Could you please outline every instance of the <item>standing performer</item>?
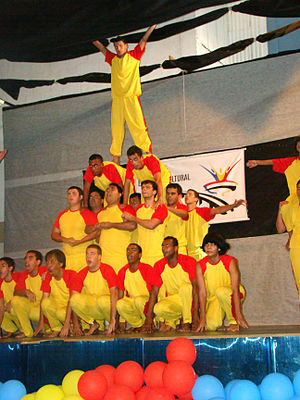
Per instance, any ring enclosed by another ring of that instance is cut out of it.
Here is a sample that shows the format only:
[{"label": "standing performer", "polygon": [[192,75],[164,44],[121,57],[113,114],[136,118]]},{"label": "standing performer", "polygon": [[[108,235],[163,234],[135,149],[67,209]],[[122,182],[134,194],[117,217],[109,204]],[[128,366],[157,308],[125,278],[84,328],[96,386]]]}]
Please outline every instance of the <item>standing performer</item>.
[{"label": "standing performer", "polygon": [[139,70],[140,60],[145,50],[146,42],[157,25],[152,25],[146,32],[134,50],[128,52],[128,45],[125,39],[119,36],[111,40],[114,44],[116,54],[109,51],[102,43],[97,40],[92,43],[105,55],[105,60],[111,67],[111,93],[113,98],[111,113],[112,145],[111,144],[110,152],[113,157],[113,161],[119,165],[125,131],[124,126],[125,120],[136,145],[143,149],[147,153],[151,153],[151,142],[139,99],[139,97],[142,93],[140,79]]},{"label": "standing performer", "polygon": [[300,286],[300,180],[298,180],[296,187],[297,202],[288,203],[285,201],[280,203],[279,208],[276,224],[277,229],[278,233],[288,232],[289,238],[286,246],[290,253],[290,257],[299,297],[300,302],[300,292],[299,294]]},{"label": "standing performer", "polygon": [[[242,308],[241,303],[245,298],[245,290],[240,283],[240,274],[238,266],[238,261],[233,257],[225,254],[229,248],[229,245],[220,234],[214,233],[208,233],[205,237],[203,241],[202,247],[207,256],[199,261],[196,266],[197,274],[197,282],[199,290],[199,298],[204,298],[206,291],[206,324],[207,330],[214,331],[220,328],[230,331],[238,331],[240,327],[248,328],[248,325],[242,313]],[[202,331],[205,326],[205,319],[200,314],[200,323],[197,331]],[[227,328],[223,328],[223,322],[226,315],[229,325]]]}]

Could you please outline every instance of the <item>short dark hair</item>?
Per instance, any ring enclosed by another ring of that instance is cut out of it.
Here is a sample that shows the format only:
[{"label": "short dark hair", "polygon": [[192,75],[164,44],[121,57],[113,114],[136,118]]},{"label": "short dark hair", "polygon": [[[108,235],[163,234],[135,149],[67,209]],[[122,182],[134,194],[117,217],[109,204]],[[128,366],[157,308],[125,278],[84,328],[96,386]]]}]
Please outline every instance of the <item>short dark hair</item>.
[{"label": "short dark hair", "polygon": [[136,246],[140,254],[142,254],[142,250],[141,246],[136,243],[131,243],[126,247],[130,247],[128,246],[132,245]]},{"label": "short dark hair", "polygon": [[129,196],[129,199],[136,198],[136,197],[139,198],[140,202],[141,200],[141,193],[135,192],[133,193]]},{"label": "short dark hair", "polygon": [[300,183],[300,179],[299,179],[296,185],[297,187]]},{"label": "short dark hair", "polygon": [[183,190],[182,192],[182,187],[177,183],[170,183],[166,186],[166,190],[169,189],[176,189],[178,194],[178,195],[182,194]]},{"label": "short dark hair", "polygon": [[79,194],[79,195],[83,197],[84,195],[83,191],[80,187],[76,186],[71,186],[67,189],[67,193],[69,190],[77,190]]},{"label": "short dark hair", "polygon": [[122,194],[123,194],[123,190],[122,189],[118,184],[114,183],[111,183],[107,186],[112,186],[116,187],[119,193]]},{"label": "short dark hair", "polygon": [[209,233],[204,237],[201,248],[205,251],[204,248],[207,243],[212,243],[216,245],[220,250],[218,250],[220,255],[224,255],[228,250],[230,247],[230,246],[226,241],[223,236],[219,233],[215,233],[211,232],[212,233]]},{"label": "short dark hair", "polygon": [[101,162],[102,164],[103,160],[103,157],[99,154],[95,154],[97,153],[93,154],[89,157],[89,161],[93,161],[97,159],[99,159]]},{"label": "short dark hair", "polygon": [[128,157],[133,155],[136,154],[140,157],[142,157],[143,154],[142,149],[141,149],[138,147],[134,145],[130,147],[127,151],[127,155]]},{"label": "short dark hair", "polygon": [[0,257],[0,261],[3,261],[7,263],[8,267],[12,267],[12,272],[14,271],[15,267],[15,262],[12,258],[8,257],[2,257],[1,259]]},{"label": "short dark hair", "polygon": [[42,253],[36,250],[29,250],[26,252],[26,256],[28,253],[32,253],[36,255],[35,256],[36,260],[40,260],[40,263],[44,262],[43,261],[43,257]]},{"label": "short dark hair", "polygon": [[104,199],[105,193],[105,192],[97,187],[92,187],[94,188],[90,189],[89,194],[90,197],[91,193],[96,192],[99,194],[102,199]]},{"label": "short dark hair", "polygon": [[64,253],[59,249],[53,249],[46,253],[45,258],[46,262],[49,257],[54,256],[57,260],[58,262],[62,264],[62,268],[65,268],[66,264],[66,258]]},{"label": "short dark hair", "polygon": [[119,41],[123,41],[124,44],[127,44],[128,43],[125,37],[119,36],[116,37],[109,40],[111,41],[109,42],[114,43]]},{"label": "short dark hair", "polygon": [[150,184],[152,185],[152,189],[156,191],[158,194],[158,187],[155,181],[149,180],[145,180],[141,182],[141,187],[146,184]]},{"label": "short dark hair", "polygon": [[100,246],[96,244],[92,244],[88,246],[87,245],[86,252],[89,248],[93,248],[96,249],[99,255],[102,255],[102,251]]},{"label": "short dark hair", "polygon": [[178,242],[177,238],[176,238],[172,236],[168,236],[164,238],[164,242],[166,240],[172,240],[173,247],[174,246],[178,246]]}]

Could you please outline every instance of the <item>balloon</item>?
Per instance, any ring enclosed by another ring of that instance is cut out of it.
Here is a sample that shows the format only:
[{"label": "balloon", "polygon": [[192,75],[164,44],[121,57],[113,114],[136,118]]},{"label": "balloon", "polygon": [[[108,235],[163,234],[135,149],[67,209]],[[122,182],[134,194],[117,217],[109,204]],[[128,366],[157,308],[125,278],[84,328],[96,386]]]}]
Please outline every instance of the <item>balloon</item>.
[{"label": "balloon", "polygon": [[86,400],[102,400],[107,390],[108,385],[105,376],[98,372],[94,370],[89,370],[82,375],[79,379],[78,384],[78,391],[81,397],[82,397]]},{"label": "balloon", "polygon": [[193,400],[192,393],[191,391],[187,393],[188,394],[183,395],[178,398],[180,400]]},{"label": "balloon", "polygon": [[3,383],[0,387],[0,399],[3,400],[19,400],[24,396],[25,396],[27,392],[25,387],[21,381],[17,380],[10,380]]},{"label": "balloon", "polygon": [[104,400],[136,400],[135,394],[132,389],[124,385],[117,385],[115,384],[109,388],[104,398]]},{"label": "balloon", "polygon": [[296,373],[294,377],[293,382],[294,391],[296,395],[300,395],[300,368]]},{"label": "balloon", "polygon": [[115,369],[113,366],[109,365],[100,365],[94,370],[101,373],[105,376],[106,380],[107,378],[108,387],[111,387],[114,383]]},{"label": "balloon", "polygon": [[296,395],[294,396],[288,400],[300,400],[300,395]]},{"label": "balloon", "polygon": [[50,384],[42,387],[37,391],[35,396],[35,400],[50,400],[48,399],[55,400],[61,400],[64,398],[64,394],[62,390],[59,387],[55,385]]},{"label": "balloon", "polygon": [[145,399],[146,400],[175,400],[175,399],[174,395],[169,392],[166,388],[153,388],[152,390],[151,388]]},{"label": "balloon", "polygon": [[32,393],[26,395],[21,398],[21,400],[35,400],[36,396],[36,392]]},{"label": "balloon", "polygon": [[145,400],[147,395],[150,390],[150,388],[146,386],[144,386],[137,392],[136,393],[136,400]]},{"label": "balloon", "polygon": [[230,399],[230,393],[232,388],[235,383],[239,382],[240,381],[236,379],[231,381],[225,386],[225,397],[226,399]]},{"label": "balloon", "polygon": [[81,396],[77,395],[69,395],[65,397],[64,396],[63,400],[84,400]]},{"label": "balloon", "polygon": [[183,337],[179,337],[171,341],[167,347],[166,351],[166,355],[168,362],[179,360],[184,361],[189,364],[191,365],[195,362],[197,354],[195,345],[194,344],[191,340]]},{"label": "balloon", "polygon": [[135,392],[137,392],[142,386],[144,382],[144,372],[142,367],[137,362],[133,361],[125,361],[119,365],[116,369],[115,374],[115,384],[119,385],[123,385],[127,386]]},{"label": "balloon", "polygon": [[78,389],[77,387],[79,379],[84,373],[84,371],[80,370],[73,370],[68,373],[67,373],[63,379],[62,384],[62,389],[65,395],[65,396],[70,395],[79,395]]},{"label": "balloon", "polygon": [[169,391],[171,393],[178,396],[186,394],[192,389],[195,383],[195,374],[192,366],[183,361],[171,361],[165,368],[163,374],[163,381],[164,385]]},{"label": "balloon", "polygon": [[258,388],[254,383],[249,380],[240,380],[233,385],[230,392],[229,399],[230,400],[259,400],[261,399],[260,392]]},{"label": "balloon", "polygon": [[201,375],[196,381],[194,386],[192,390],[192,395],[194,400],[208,400],[214,397],[218,397],[225,398],[225,392],[222,383],[215,377],[211,375]]},{"label": "balloon", "polygon": [[288,400],[294,395],[294,391],[292,383],[288,377],[280,373],[271,373],[264,378],[261,383],[260,387],[261,399],[264,400]]},{"label": "balloon", "polygon": [[163,387],[164,385],[162,378],[163,373],[165,368],[167,365],[166,363],[159,361],[155,361],[157,362],[153,362],[147,366],[144,373],[144,377],[146,385],[150,388]]}]

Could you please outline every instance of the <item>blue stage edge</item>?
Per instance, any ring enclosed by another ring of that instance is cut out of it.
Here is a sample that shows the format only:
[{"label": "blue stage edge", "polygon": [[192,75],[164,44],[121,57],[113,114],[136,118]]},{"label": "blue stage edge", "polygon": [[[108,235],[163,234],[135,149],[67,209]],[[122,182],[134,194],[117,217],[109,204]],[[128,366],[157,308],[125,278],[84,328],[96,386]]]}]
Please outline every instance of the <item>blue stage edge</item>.
[{"label": "blue stage edge", "polygon": [[[148,340],[144,338],[124,338],[111,340],[71,341],[56,340],[25,344],[14,342],[0,343],[0,381],[4,382],[10,379],[18,379],[24,383],[28,392],[32,392],[47,384],[53,384],[60,385],[65,374],[74,369],[90,370],[102,364],[109,364],[116,367],[122,362],[128,360],[134,360],[140,363],[144,369],[153,361],[167,361],[165,354],[166,348],[171,340]],[[281,337],[222,338],[216,339],[192,339],[197,349],[197,359],[193,366],[198,375],[210,374],[220,379],[224,386],[233,379],[249,379],[258,385],[266,375],[272,372],[280,372],[287,375],[291,380],[300,367],[300,336],[286,336]]]}]

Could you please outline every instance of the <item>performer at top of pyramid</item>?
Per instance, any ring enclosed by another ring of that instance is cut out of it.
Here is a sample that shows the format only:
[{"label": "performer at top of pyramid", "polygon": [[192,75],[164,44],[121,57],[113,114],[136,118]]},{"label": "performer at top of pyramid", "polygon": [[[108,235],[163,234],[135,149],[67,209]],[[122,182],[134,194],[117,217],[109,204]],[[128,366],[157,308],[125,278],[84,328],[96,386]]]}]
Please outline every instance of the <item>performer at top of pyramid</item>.
[{"label": "performer at top of pyramid", "polygon": [[146,42],[157,25],[152,25],[146,32],[140,41],[133,50],[128,51],[128,45],[125,38],[118,36],[110,41],[113,42],[116,53],[113,53],[104,46],[98,39],[92,43],[105,55],[105,60],[111,67],[111,88],[112,100],[111,119],[112,141],[110,152],[115,163],[120,164],[120,159],[125,132],[124,126],[126,122],[135,143],[139,147],[146,153],[151,153],[151,143],[140,102],[139,97],[142,93],[140,79],[139,70],[140,60],[145,50]]}]

